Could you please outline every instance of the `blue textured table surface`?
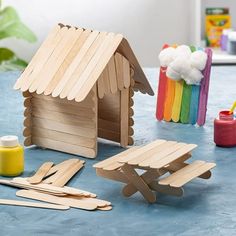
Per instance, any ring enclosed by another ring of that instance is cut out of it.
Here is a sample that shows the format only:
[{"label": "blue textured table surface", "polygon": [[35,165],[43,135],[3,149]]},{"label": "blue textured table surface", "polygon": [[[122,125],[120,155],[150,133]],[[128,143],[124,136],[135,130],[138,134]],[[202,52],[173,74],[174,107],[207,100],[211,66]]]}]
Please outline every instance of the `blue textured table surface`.
[{"label": "blue textured table surface", "polygon": [[[69,235],[150,235],[225,235],[230,236],[236,234],[236,171],[236,148],[225,149],[216,147],[213,141],[213,121],[219,110],[229,108],[236,96],[236,67],[213,67],[211,81],[206,126],[200,127],[171,123],[159,122],[155,121],[155,110],[156,98],[136,93],[135,98],[135,127],[135,144],[140,145],[159,138],[198,144],[198,148],[193,152],[193,159],[199,159],[216,162],[217,165],[210,180],[195,180],[185,186],[185,196],[180,198],[163,195],[159,194],[157,203],[149,205],[139,193],[127,199],[121,195],[122,184],[105,179],[96,176],[93,164],[124,150],[117,145],[109,143],[100,143],[98,157],[94,160],[86,160],[86,166],[68,185],[77,187],[96,193],[99,198],[111,201],[114,207],[112,211],[106,212],[97,211],[91,212],[74,209],[67,211],[59,211],[8,206],[0,206],[0,235]],[[12,86],[20,73],[16,72],[0,74],[0,135],[17,134],[22,142],[23,116],[22,98],[20,93],[12,90]],[[43,162],[50,161],[57,163],[75,156],[34,147],[25,150],[25,169],[24,176],[30,176]],[[15,195],[16,189],[0,185],[0,198],[16,199]],[[145,71],[155,91],[157,86],[157,69],[146,69]]]}]

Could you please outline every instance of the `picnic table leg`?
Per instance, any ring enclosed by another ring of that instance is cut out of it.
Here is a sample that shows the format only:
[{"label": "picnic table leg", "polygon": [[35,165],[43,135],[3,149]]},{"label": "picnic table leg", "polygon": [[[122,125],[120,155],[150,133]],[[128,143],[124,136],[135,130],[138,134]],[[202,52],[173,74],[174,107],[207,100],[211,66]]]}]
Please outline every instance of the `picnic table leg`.
[{"label": "picnic table leg", "polygon": [[[150,183],[161,176],[162,175],[166,173],[168,171],[164,171],[160,170],[161,171],[155,170],[148,170],[140,176],[146,184],[148,184]],[[129,197],[136,193],[138,190],[132,183],[128,183],[123,189],[122,191],[124,195],[124,196]]]},{"label": "picnic table leg", "polygon": [[149,187],[147,183],[139,176],[133,167],[127,164],[126,164],[120,168],[122,169],[122,170],[125,175],[130,182],[131,183],[133,184],[144,197],[148,202],[153,203],[156,201],[156,196]]}]

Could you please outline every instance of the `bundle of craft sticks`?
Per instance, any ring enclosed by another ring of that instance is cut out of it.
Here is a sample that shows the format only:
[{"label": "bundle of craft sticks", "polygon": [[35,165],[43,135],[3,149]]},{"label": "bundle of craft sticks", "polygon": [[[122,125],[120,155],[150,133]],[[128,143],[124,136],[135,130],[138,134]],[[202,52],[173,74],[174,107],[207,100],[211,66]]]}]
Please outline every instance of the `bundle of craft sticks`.
[{"label": "bundle of craft sticks", "polygon": [[96,198],[96,194],[86,191],[79,189],[66,186],[66,184],[76,173],[82,169],[84,165],[84,161],[77,159],[69,159],[59,164],[55,165],[51,162],[47,162],[42,165],[36,172],[32,177],[26,178],[14,178],[11,180],[0,179],[0,184],[8,185],[14,187],[23,189],[16,192],[16,196],[36,200],[47,203],[30,202],[10,200],[6,199],[0,199],[0,205],[12,205],[33,207],[53,209],[62,210],[66,210],[70,208],[77,208],[85,210],[102,210],[106,211],[112,209],[111,203],[107,201]]}]

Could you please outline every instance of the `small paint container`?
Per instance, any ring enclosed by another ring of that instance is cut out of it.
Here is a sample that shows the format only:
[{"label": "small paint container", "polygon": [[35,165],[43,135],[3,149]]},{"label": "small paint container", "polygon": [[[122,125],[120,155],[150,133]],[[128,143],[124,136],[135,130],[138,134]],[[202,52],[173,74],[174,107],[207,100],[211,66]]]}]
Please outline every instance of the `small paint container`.
[{"label": "small paint container", "polygon": [[222,32],[220,43],[221,47],[222,50],[225,51],[227,50],[228,38],[228,34],[234,30],[232,29],[224,29]]},{"label": "small paint container", "polygon": [[229,32],[228,35],[227,52],[232,55],[236,55],[236,31],[232,31],[234,32]]},{"label": "small paint container", "polygon": [[24,169],[24,151],[23,147],[19,144],[18,137],[16,136],[4,136],[0,138],[0,175],[3,176],[17,176],[23,173]]},{"label": "small paint container", "polygon": [[226,147],[232,147],[236,146],[236,119],[234,119],[234,115],[232,112],[228,111],[221,111],[219,114],[219,118],[216,118],[214,121],[214,141],[217,146]]}]

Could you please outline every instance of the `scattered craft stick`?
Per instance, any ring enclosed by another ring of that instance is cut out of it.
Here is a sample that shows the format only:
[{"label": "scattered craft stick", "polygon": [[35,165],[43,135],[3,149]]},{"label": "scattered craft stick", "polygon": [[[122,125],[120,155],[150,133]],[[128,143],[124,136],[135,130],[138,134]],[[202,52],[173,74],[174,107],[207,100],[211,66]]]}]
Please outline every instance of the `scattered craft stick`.
[{"label": "scattered craft stick", "polygon": [[48,178],[46,178],[43,182],[48,184],[52,184],[56,181],[60,179],[67,171],[70,167],[74,166],[78,161],[79,160],[74,160],[76,161],[67,162],[63,163],[65,164],[63,165],[52,175]]},{"label": "scattered craft stick", "polygon": [[18,190],[16,194],[17,196],[32,199],[47,202],[55,204],[58,204],[68,206],[85,210],[95,210],[97,207],[98,206],[94,203],[87,202],[78,200],[79,199],[70,199],[62,197],[53,196],[48,194],[40,193],[35,191],[27,190]]},{"label": "scattered craft stick", "polygon": [[77,159],[71,159],[63,162],[57,165],[53,166],[53,162],[46,162],[36,171],[35,175],[29,178],[20,178],[22,177],[13,178],[12,180],[0,179],[0,184],[1,184],[24,189],[17,192],[16,195],[22,197],[28,198],[45,202],[51,203],[53,204],[48,204],[25,202],[21,201],[7,200],[0,200],[0,206],[2,202],[2,204],[26,206],[65,210],[71,207],[77,208],[85,210],[100,210],[107,211],[112,209],[110,202],[96,198],[96,194],[75,188],[64,186],[84,165],[84,161]]},{"label": "scattered craft stick", "polygon": [[47,184],[41,184],[33,185],[29,183],[28,182],[26,179],[22,178],[15,178],[15,179],[11,181],[7,180],[0,180],[0,184],[2,184],[11,186],[19,188],[35,190],[45,192],[49,194],[53,194],[56,195],[56,194],[60,195],[65,194],[69,195],[82,196],[90,196],[90,194],[89,193],[85,191],[81,191],[78,189],[69,187],[65,187],[63,188],[54,186]]},{"label": "scattered craft stick", "polygon": [[27,179],[29,183],[33,184],[37,184],[41,182],[45,176],[49,171],[53,165],[53,162],[47,162],[43,164],[38,170],[35,174],[35,175]]},{"label": "scattered craft stick", "polygon": [[69,167],[71,168],[67,169],[67,171],[61,176],[62,177],[58,179],[54,182],[51,184],[54,186],[62,187],[65,186],[66,183],[84,166],[82,161],[78,161],[77,163],[73,164],[74,165]]},{"label": "scattered craft stick", "polygon": [[69,208],[71,207],[62,205],[54,204],[40,203],[24,201],[12,200],[4,199],[0,199],[0,205],[4,205],[21,206],[25,207],[42,208],[50,209],[61,210],[66,210],[71,209]]}]

